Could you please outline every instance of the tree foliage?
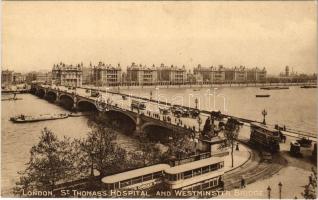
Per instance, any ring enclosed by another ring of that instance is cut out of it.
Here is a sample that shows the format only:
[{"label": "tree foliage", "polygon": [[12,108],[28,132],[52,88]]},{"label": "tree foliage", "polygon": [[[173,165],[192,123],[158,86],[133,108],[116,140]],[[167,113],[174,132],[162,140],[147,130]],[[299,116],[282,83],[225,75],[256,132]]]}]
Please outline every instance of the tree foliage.
[{"label": "tree foliage", "polygon": [[30,151],[30,159],[25,170],[20,172],[20,178],[16,185],[14,189],[14,194],[21,194],[22,189],[27,190],[37,189],[38,190],[53,190],[56,184],[61,181],[68,179],[74,176],[75,170],[73,163],[72,148],[72,144],[69,138],[64,137],[63,140],[59,140],[53,132],[46,128],[45,127],[41,134],[38,144],[33,146]]},{"label": "tree foliage", "polygon": [[93,168],[98,170],[102,174],[100,175],[105,175],[114,173],[122,171],[125,165],[125,162],[127,158],[127,152],[122,148],[117,145],[115,141],[117,135],[112,129],[96,124],[91,124],[91,130],[88,134],[87,138],[83,139],[84,140],[79,141],[79,147],[81,154],[81,166],[79,167],[84,173],[91,169],[92,162],[94,164]]},{"label": "tree foliage", "polygon": [[180,137],[172,139],[168,145],[169,145],[169,155],[174,157],[178,160],[179,160],[190,155],[191,154],[195,153],[194,145],[194,141],[190,139],[190,138],[186,136],[181,136],[183,137]]}]

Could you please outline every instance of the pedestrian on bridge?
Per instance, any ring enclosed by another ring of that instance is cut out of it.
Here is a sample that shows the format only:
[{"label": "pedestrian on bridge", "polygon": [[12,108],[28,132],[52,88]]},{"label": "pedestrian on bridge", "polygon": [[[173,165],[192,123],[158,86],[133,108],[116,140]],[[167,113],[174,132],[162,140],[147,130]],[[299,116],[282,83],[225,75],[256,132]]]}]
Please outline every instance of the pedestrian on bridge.
[{"label": "pedestrian on bridge", "polygon": [[246,186],[245,180],[242,176],[241,183],[241,188],[245,188]]}]

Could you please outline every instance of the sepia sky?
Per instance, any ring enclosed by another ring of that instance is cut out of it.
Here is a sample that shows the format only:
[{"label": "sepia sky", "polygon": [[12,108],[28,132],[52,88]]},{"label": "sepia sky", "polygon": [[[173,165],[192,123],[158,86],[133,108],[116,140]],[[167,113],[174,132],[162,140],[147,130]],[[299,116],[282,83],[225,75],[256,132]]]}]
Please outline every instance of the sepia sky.
[{"label": "sepia sky", "polygon": [[187,69],[191,69],[199,63],[204,66],[218,65],[222,64],[227,67],[242,65],[249,67],[266,67],[269,74],[277,74],[282,71],[286,65],[293,67],[294,71],[309,73],[316,72],[317,62],[317,26],[316,5],[315,1],[297,2],[255,2],[251,1],[237,2],[210,2],[206,1],[200,2],[103,2],[99,1],[89,2],[55,2],[22,2],[14,1],[12,2],[2,2],[2,68],[23,72],[32,70],[51,69],[53,64],[61,61],[74,64],[82,62],[86,65],[100,61],[116,65],[120,63],[124,68],[132,62],[148,65],[164,63],[168,65],[186,65]]}]

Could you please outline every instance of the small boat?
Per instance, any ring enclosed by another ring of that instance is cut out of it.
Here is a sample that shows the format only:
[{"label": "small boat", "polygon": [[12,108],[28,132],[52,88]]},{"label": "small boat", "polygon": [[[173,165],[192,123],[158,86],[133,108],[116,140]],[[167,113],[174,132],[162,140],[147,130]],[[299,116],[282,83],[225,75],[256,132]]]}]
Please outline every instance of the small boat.
[{"label": "small boat", "polygon": [[68,114],[64,114],[64,113],[62,114],[45,114],[37,116],[27,116],[22,114],[14,117],[11,117],[10,120],[11,121],[15,123],[19,123],[36,122],[49,120],[64,119],[68,117]]},{"label": "small boat", "polygon": [[256,95],[256,97],[270,97],[270,95],[266,94],[268,95]]},{"label": "small boat", "polygon": [[259,89],[268,90],[276,90],[285,89],[289,89],[289,87],[281,87],[275,86],[277,87],[262,87]]},{"label": "small boat", "polygon": [[317,88],[317,86],[315,85],[306,85],[304,86],[299,87],[302,88],[306,88],[304,89],[313,88]]},{"label": "small boat", "polygon": [[90,114],[88,113],[82,113],[78,112],[80,113],[74,113],[72,112],[67,115],[70,117],[74,117],[87,116]]},{"label": "small boat", "polygon": [[200,89],[193,89],[193,91],[200,91]]}]

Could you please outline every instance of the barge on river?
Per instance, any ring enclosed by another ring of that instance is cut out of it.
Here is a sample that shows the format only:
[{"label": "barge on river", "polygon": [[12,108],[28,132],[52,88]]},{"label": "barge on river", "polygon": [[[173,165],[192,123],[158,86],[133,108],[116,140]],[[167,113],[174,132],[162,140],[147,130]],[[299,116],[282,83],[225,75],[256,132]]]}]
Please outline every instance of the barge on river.
[{"label": "barge on river", "polygon": [[266,97],[270,97],[270,95],[266,94],[265,95],[259,94],[261,95],[256,95],[256,97],[262,97],[262,98]]},{"label": "barge on river", "polygon": [[317,86],[315,85],[305,85],[300,87],[301,88],[306,88],[304,89],[313,88],[317,88]]},{"label": "barge on river", "polygon": [[68,117],[68,114],[44,114],[37,116],[29,116],[21,114],[21,115],[9,118],[11,119],[9,120],[15,123],[21,123],[36,122],[49,120],[64,119]]},{"label": "barge on river", "polygon": [[278,90],[285,89],[289,89],[289,87],[281,87],[277,86],[275,87],[262,87],[259,89],[266,90]]}]

